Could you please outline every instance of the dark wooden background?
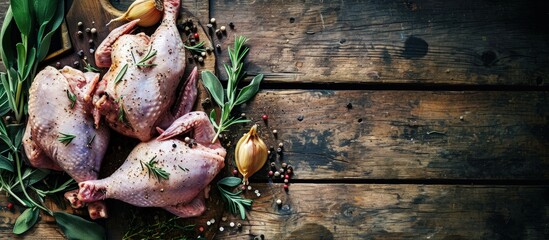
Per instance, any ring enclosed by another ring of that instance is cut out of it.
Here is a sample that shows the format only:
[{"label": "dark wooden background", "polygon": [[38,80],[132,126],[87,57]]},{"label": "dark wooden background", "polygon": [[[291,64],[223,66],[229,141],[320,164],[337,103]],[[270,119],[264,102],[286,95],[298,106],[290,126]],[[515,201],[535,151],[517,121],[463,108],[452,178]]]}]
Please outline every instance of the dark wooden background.
[{"label": "dark wooden background", "polygon": [[[226,47],[232,44],[235,34],[250,37],[246,69],[251,76],[262,72],[266,77],[257,96],[237,110],[259,125],[262,136],[270,146],[284,143],[283,155],[274,161],[279,167],[282,160],[295,167],[288,193],[283,190],[281,180],[270,181],[266,176],[267,167],[253,177],[252,187],[261,191],[261,197],[256,197],[252,190],[245,194],[255,202],[245,222],[226,212],[214,187],[204,216],[180,222],[204,227],[206,238],[227,239],[251,239],[262,234],[268,239],[549,239],[549,84],[549,3],[545,1],[502,1],[480,0],[445,1],[312,1],[259,0],[255,1],[199,1],[183,0],[185,14],[198,19],[204,27],[210,17],[216,17],[218,26],[233,23],[235,27],[224,38],[211,37],[212,45],[221,44],[223,51],[216,53],[215,63],[202,68],[213,68],[224,78],[222,64],[229,62]],[[119,239],[128,228],[128,220],[132,214],[143,220],[153,215],[170,216],[159,209],[137,209],[117,201],[110,201],[111,218],[99,222],[106,226],[112,239]],[[44,217],[39,225],[24,237],[42,239],[44,235],[54,239],[63,237],[50,218]],[[230,153],[235,143],[251,124],[231,129],[224,141]],[[124,148],[120,153],[114,141],[105,171],[112,171],[124,158]],[[0,232],[8,236],[17,213],[3,211]],[[73,51],[62,56],[61,61],[69,63],[78,58]],[[207,96],[202,89],[198,107],[209,111],[211,105],[201,104]],[[233,169],[233,154],[228,155],[225,176]],[[100,22],[106,15],[78,16]],[[242,223],[242,230],[228,227],[230,221]],[[132,1],[112,1],[114,5],[123,8]],[[101,28],[98,37],[104,37],[109,31]],[[260,119],[263,114],[270,115],[267,124]],[[217,219],[212,226],[206,226],[206,220]],[[282,206],[277,206],[276,199],[282,199]],[[1,198],[0,205],[5,206],[6,199]],[[276,136],[270,132],[275,129],[279,132]]]}]

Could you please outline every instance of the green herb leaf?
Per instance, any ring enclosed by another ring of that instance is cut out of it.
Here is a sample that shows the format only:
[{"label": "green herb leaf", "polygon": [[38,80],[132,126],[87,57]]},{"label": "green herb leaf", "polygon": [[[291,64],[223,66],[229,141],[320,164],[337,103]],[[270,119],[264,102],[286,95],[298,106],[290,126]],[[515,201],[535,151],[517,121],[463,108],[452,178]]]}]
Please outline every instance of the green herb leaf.
[{"label": "green herb leaf", "polygon": [[[65,8],[65,4],[63,0],[58,0],[56,4],[55,3],[56,9],[55,14],[49,22],[47,26],[49,27],[50,31],[41,39],[38,45],[37,61],[42,61],[46,57],[50,47],[51,39],[55,32],[59,27],[62,23],[64,19]],[[50,1],[34,0],[42,2],[46,3]],[[43,33],[43,31],[46,31],[46,27],[45,27],[40,34],[41,36]],[[48,3],[52,5],[54,4]]]},{"label": "green herb leaf", "polygon": [[187,172],[190,170],[188,168],[184,168],[179,165],[177,166],[183,171]]},{"label": "green herb leaf", "polygon": [[74,108],[76,101],[77,100],[76,95],[71,92],[68,89],[66,90],[67,96],[71,102],[70,107],[72,109]]},{"label": "green herb leaf", "polygon": [[119,83],[122,79],[126,72],[128,67],[128,66],[127,62],[121,69],[118,73],[115,79],[114,78],[114,83],[115,85]]},{"label": "green herb leaf", "polygon": [[101,71],[92,65],[88,63],[86,63],[85,70],[89,72],[99,72]]},{"label": "green herb leaf", "polygon": [[156,178],[159,182],[162,180],[168,180],[170,175],[171,174],[162,169],[156,166],[155,166],[158,162],[159,161],[155,161],[156,157],[155,155],[150,161],[146,163],[142,161],[141,160],[141,164],[142,168],[145,167],[147,168],[149,177],[150,179],[151,175]]},{"label": "green herb leaf", "polygon": [[20,182],[22,181],[25,187],[31,186],[32,185],[42,180],[47,177],[50,171],[46,169],[40,170],[42,169],[36,169],[26,168],[22,175],[22,179],[18,180],[11,186],[11,190],[14,192],[20,192],[22,191]]},{"label": "green herb leaf", "polygon": [[250,84],[243,88],[241,90],[238,95],[235,105],[238,105],[246,102],[252,98],[258,91],[259,89],[259,85],[263,78],[263,74],[258,74],[258,75],[254,77],[250,83]]},{"label": "green herb leaf", "polygon": [[46,23],[50,21],[53,17],[56,11],[57,5],[58,0],[51,0],[47,1],[39,0],[32,0],[33,4],[34,12],[36,15],[36,20],[40,23]]},{"label": "green herb leaf", "polygon": [[59,141],[67,146],[76,136],[74,135],[62,133],[60,132],[58,137],[58,141]]},{"label": "green herb leaf", "polygon": [[14,18],[16,23],[19,30],[23,35],[28,36],[30,32],[32,25],[32,19],[33,18],[29,17],[29,13],[31,13],[30,9],[29,2],[28,0],[10,0],[10,5],[12,9]]},{"label": "green herb leaf", "polygon": [[[152,45],[151,45],[146,55],[137,63],[136,62],[136,66],[141,67],[149,67],[156,66],[156,64],[147,64],[146,62],[153,58],[155,56],[156,56],[157,51],[156,50],[152,50]],[[132,57],[134,57],[134,61],[135,61],[135,57],[133,55],[133,51],[132,53]]]},{"label": "green herb leaf", "polygon": [[9,153],[8,152],[8,157],[6,157],[2,155],[0,155],[0,169],[3,169],[10,172],[14,172],[13,162],[13,158],[11,154]]},{"label": "green herb leaf", "polygon": [[251,207],[253,200],[243,198],[241,195],[241,191],[233,192],[227,190],[222,187],[225,186],[233,188],[239,185],[243,181],[239,178],[233,177],[226,177],[217,182],[217,187],[221,194],[223,200],[228,203],[228,208],[233,214],[240,213],[241,218],[244,220],[246,215],[245,209]]},{"label": "green herb leaf", "polygon": [[212,97],[219,106],[223,106],[224,104],[224,93],[223,88],[220,81],[219,80],[212,72],[206,70],[201,72],[201,74],[204,85],[208,90],[212,96]]},{"label": "green herb leaf", "polygon": [[13,233],[16,234],[21,234],[25,232],[35,225],[38,219],[39,213],[40,210],[36,207],[32,207],[34,208],[28,208],[17,218],[13,229]]},{"label": "green herb leaf", "polygon": [[101,240],[106,239],[106,233],[104,228],[98,224],[94,222],[88,221],[78,216],[59,211],[53,213],[54,218],[65,236],[69,239],[96,240]]},{"label": "green herb leaf", "polygon": [[7,11],[2,26],[0,38],[1,43],[2,51],[0,51],[2,56],[2,61],[6,69],[8,69],[12,66],[15,59],[15,51],[14,53],[15,42],[14,44],[15,39],[12,35],[17,32],[16,25],[13,20],[13,15],[11,5]]},{"label": "green herb leaf", "polygon": [[242,180],[240,178],[236,177],[226,177],[220,180],[219,180],[217,184],[229,187],[235,187],[242,183]]},{"label": "green herb leaf", "polygon": [[204,47],[203,47],[205,43],[206,42],[202,41],[194,45],[190,46],[184,44],[184,47],[189,50],[197,53],[200,53],[205,51]]}]

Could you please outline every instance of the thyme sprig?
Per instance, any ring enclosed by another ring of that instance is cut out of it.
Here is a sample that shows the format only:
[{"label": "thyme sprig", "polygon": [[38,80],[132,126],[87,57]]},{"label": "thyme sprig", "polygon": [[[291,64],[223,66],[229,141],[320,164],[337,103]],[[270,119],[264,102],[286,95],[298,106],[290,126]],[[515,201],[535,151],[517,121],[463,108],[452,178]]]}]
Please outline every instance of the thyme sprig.
[{"label": "thyme sprig", "polygon": [[242,220],[244,220],[246,216],[246,209],[250,209],[253,202],[253,200],[244,198],[240,195],[242,191],[238,190],[237,192],[233,192],[225,189],[223,186],[233,188],[237,187],[242,181],[240,178],[234,177],[226,177],[217,182],[218,189],[220,192],[223,200],[228,203],[228,207],[232,214],[240,213]]},{"label": "thyme sprig", "polygon": [[99,73],[100,71],[100,70],[87,62],[85,62],[86,66],[85,65],[84,69],[89,72],[94,72]]},{"label": "thyme sprig", "polygon": [[157,51],[152,49],[152,45],[151,45],[148,51],[142,59],[138,62],[137,63],[133,52],[132,50],[131,54],[132,52],[132,57],[136,66],[141,67],[152,67],[157,65],[155,64],[147,64],[147,62],[155,56],[156,56],[157,52]]},{"label": "thyme sprig", "polygon": [[121,69],[118,73],[114,80],[114,83],[115,85],[119,83],[122,79],[126,72],[128,68],[128,64],[126,63]]},{"label": "thyme sprig", "polygon": [[224,67],[228,75],[227,87],[224,92],[223,86],[217,77],[211,71],[202,71],[202,78],[204,85],[208,90],[217,104],[221,107],[221,115],[219,118],[219,123],[215,122],[217,117],[214,109],[210,113],[210,121],[216,130],[216,134],[212,140],[212,143],[216,141],[220,133],[227,130],[233,124],[249,122],[249,120],[243,119],[240,117],[235,118],[230,116],[232,109],[236,106],[246,102],[252,98],[259,91],[259,85],[263,78],[263,74],[256,75],[248,85],[237,91],[237,85],[240,80],[244,78],[246,74],[243,70],[243,65],[244,58],[250,49],[243,45],[249,40],[243,36],[238,36],[235,40],[233,48],[229,47],[228,50],[231,65],[225,64]]},{"label": "thyme sprig", "polygon": [[155,156],[148,162],[146,162],[140,161],[143,171],[147,167],[149,179],[151,175],[156,178],[159,182],[162,180],[168,180],[169,178],[170,173],[167,172],[161,168],[154,166],[159,162],[155,160],[157,156]]},{"label": "thyme sprig", "polygon": [[155,221],[154,223],[147,223],[143,221],[136,221],[138,217],[134,214],[129,224],[130,228],[124,235],[121,240],[140,239],[171,239],[172,236],[176,231],[178,236],[176,239],[182,240],[193,239],[189,237],[185,236],[181,236],[182,233],[189,234],[194,233],[194,229],[195,225],[190,225],[182,226],[178,224],[179,217],[171,217],[170,219],[166,220]]},{"label": "thyme sprig", "polygon": [[67,134],[59,132],[58,141],[62,143],[66,146],[71,143],[74,138],[76,137],[75,135]]},{"label": "thyme sprig", "polygon": [[76,99],[76,95],[71,92],[71,91],[67,89],[66,91],[68,99],[71,101],[70,108],[73,109],[76,103],[77,97]]}]

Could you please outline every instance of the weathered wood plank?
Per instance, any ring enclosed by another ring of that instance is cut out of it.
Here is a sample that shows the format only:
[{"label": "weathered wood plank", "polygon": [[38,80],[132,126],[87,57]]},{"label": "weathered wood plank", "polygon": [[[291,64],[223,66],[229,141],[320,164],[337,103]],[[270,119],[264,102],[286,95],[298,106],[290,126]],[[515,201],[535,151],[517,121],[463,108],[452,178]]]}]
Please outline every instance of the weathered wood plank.
[{"label": "weathered wood plank", "polygon": [[[284,144],[282,159],[295,167],[295,179],[453,179],[548,180],[549,174],[549,139],[549,92],[461,91],[402,91],[324,90],[261,90],[253,101],[240,109],[254,123],[259,123],[262,138],[275,149],[280,141]],[[251,124],[230,131],[227,142],[233,146]],[[266,113],[269,117],[267,124],[260,118]],[[266,175],[265,170],[254,177],[262,178]],[[227,159],[232,165],[233,159],[231,154]],[[271,133],[275,128],[278,132],[276,137]],[[279,156],[275,165],[280,166]]]},{"label": "weathered wood plank", "polygon": [[[434,1],[377,1],[373,0],[335,1],[309,0],[299,1],[276,0],[272,1],[213,1],[211,13],[222,25],[234,21],[235,29],[219,42],[224,46],[231,43],[233,35],[241,34],[250,38],[249,73],[265,73],[270,82],[360,83],[370,84],[393,83],[499,85],[524,85],[533,86],[546,84],[549,71],[549,24],[549,17],[544,9],[549,8],[547,1],[507,1],[471,0],[446,2]],[[217,60],[222,63],[228,60],[225,50]]]},{"label": "weathered wood plank", "polygon": [[[205,226],[207,230],[215,232],[215,239],[249,239],[262,233],[266,239],[547,239],[549,235],[547,228],[549,221],[547,210],[549,206],[549,193],[546,186],[514,186],[394,185],[344,184],[292,184],[288,193],[282,190],[281,184],[254,184],[260,191],[262,197],[256,198],[251,190],[246,195],[254,200],[253,210],[248,213],[248,219],[243,221],[231,214],[226,222],[218,221],[211,227]],[[243,224],[242,232],[228,226],[231,221]],[[283,203],[279,208],[276,203],[276,199],[281,199]],[[221,225],[224,229],[223,233],[218,230]]]}]

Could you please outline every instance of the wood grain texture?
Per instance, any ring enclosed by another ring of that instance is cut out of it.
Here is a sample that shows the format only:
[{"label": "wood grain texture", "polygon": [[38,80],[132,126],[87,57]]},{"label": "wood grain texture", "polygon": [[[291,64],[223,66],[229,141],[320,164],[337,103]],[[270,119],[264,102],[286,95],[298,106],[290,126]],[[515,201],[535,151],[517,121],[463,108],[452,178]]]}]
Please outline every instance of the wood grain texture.
[{"label": "wood grain texture", "polygon": [[[493,1],[487,0],[441,1],[379,1],[375,0],[331,1],[314,0],[294,1],[275,0],[271,1],[213,1],[211,15],[221,23],[235,22],[235,30],[228,35],[242,34],[250,38],[249,73],[265,73],[267,82],[298,83],[308,82],[319,83],[386,84],[403,83],[447,85],[461,84],[470,85],[519,85],[534,86],[546,84],[549,71],[549,29],[548,1]],[[232,38],[221,39],[222,46],[232,42]],[[228,58],[219,58],[220,64]]]},{"label": "wood grain texture", "polygon": [[[549,235],[546,224],[549,220],[547,213],[549,193],[546,186],[474,186],[452,185],[381,185],[359,184],[292,184],[287,193],[282,190],[281,184],[252,184],[262,194],[258,199],[250,190],[246,195],[254,200],[253,210],[249,212],[247,221],[243,221],[231,215],[226,222],[216,221],[215,226],[206,229],[216,232],[215,239],[250,239],[263,233],[265,239],[547,239]],[[228,226],[231,221],[244,224],[242,232]],[[276,199],[281,199],[283,203],[279,208],[276,203]],[[222,226],[227,230],[222,232],[217,229]]]},{"label": "wood grain texture", "polygon": [[[279,142],[284,143],[282,160],[295,166],[295,178],[311,180],[320,179],[344,180],[353,179],[450,179],[548,180],[549,163],[549,117],[548,92],[461,91],[448,92],[430,91],[294,90],[261,90],[253,101],[240,109],[248,118],[259,124],[262,138],[271,146],[277,147]],[[250,125],[233,130],[229,141],[234,144]],[[260,117],[266,113],[270,118],[266,124]],[[261,178],[267,175],[264,171],[254,177]],[[280,157],[275,157],[277,166],[280,166]],[[271,133],[275,128],[278,132],[276,137]]]}]

